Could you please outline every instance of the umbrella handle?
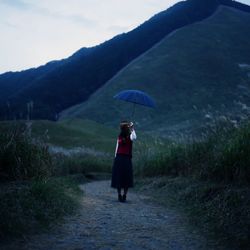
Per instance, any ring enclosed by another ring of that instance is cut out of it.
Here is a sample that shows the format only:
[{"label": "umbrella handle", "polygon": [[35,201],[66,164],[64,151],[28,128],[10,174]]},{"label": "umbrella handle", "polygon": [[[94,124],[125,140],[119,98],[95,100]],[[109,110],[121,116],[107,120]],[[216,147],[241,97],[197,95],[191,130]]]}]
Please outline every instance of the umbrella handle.
[{"label": "umbrella handle", "polygon": [[135,112],[135,108],[136,104],[134,102],[133,105],[133,110],[131,118],[131,122],[133,120]]}]

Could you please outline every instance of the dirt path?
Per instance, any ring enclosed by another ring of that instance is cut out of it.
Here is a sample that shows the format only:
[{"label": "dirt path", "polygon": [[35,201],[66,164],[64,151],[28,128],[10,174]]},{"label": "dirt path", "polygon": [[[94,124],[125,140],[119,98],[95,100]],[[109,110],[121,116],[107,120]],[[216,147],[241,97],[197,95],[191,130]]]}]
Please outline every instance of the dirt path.
[{"label": "dirt path", "polygon": [[144,250],[151,249],[160,250],[172,249],[177,250],[188,249],[192,250],[199,249],[215,249],[208,246],[204,238],[196,232],[189,228],[185,219],[175,212],[155,204],[151,202],[148,197],[132,192],[128,194],[128,200],[125,204],[117,201],[116,191],[110,188],[110,181],[99,181],[86,184],[81,186],[85,193],[82,203],[82,208],[79,214],[75,216],[67,218],[65,223],[62,227],[57,227],[49,233],[34,236],[30,239],[16,241],[1,249],[8,250],[36,249],[63,250],[121,250],[125,249],[136,250]]}]

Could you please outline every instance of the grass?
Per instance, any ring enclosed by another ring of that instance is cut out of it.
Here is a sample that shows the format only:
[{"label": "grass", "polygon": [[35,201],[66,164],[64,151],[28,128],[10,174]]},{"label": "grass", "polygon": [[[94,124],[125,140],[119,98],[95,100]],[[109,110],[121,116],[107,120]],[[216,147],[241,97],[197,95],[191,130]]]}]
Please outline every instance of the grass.
[{"label": "grass", "polygon": [[[33,233],[46,228],[63,218],[65,215],[72,214],[77,208],[79,204],[79,197],[81,194],[78,184],[80,179],[84,180],[83,175],[58,177],[54,157],[50,154],[48,146],[40,136],[33,137],[31,131],[30,122],[25,122],[9,123],[1,123],[0,144],[0,199],[1,203],[0,210],[1,217],[0,224],[0,238],[3,239],[24,235],[29,233]],[[68,174],[77,172],[72,168]]]},{"label": "grass", "polygon": [[64,176],[70,174],[88,174],[89,172],[110,173],[111,173],[112,163],[112,159],[108,156],[95,156],[84,153],[80,153],[69,156],[66,156],[59,154],[54,155],[53,158],[54,171],[54,175]]},{"label": "grass", "polygon": [[28,125],[30,131],[30,135],[34,138],[40,138],[43,142],[51,144],[57,146],[63,147],[68,149],[83,146],[87,148],[93,148],[97,151],[108,152],[113,149],[115,141],[116,134],[116,130],[88,120],[82,120],[70,120],[59,122],[55,122],[43,120],[28,121],[4,121],[0,122],[0,131],[7,131],[10,127],[13,131],[13,127],[22,126],[27,127]]},{"label": "grass", "polygon": [[230,249],[245,249],[249,246],[250,218],[250,189],[249,185],[250,181],[250,122],[246,122],[238,127],[236,127],[231,124],[219,124],[215,127],[208,129],[202,140],[193,140],[187,143],[170,143],[161,148],[160,152],[152,154],[140,169],[140,176],[144,178],[140,183],[157,201],[169,206],[173,205],[187,213],[192,223],[194,224],[204,232],[218,241],[218,244],[226,246]]},{"label": "grass", "polygon": [[[248,235],[250,225],[249,210],[249,188],[250,122],[237,126],[227,121],[205,129],[202,133],[202,137],[184,142],[175,142],[138,132],[138,141],[135,142],[133,159],[135,174],[143,178],[144,188],[149,186],[152,195],[165,204],[174,204],[178,208],[182,207],[195,225],[212,237],[216,237],[223,244],[231,244],[237,247],[243,247],[250,243]],[[17,235],[46,227],[61,219],[64,215],[72,213],[77,207],[77,197],[79,193],[76,182],[68,181],[68,176],[74,174],[87,175],[91,172],[111,172],[114,151],[117,134],[115,130],[93,122],[76,120],[56,123],[45,121],[35,121],[30,128],[28,123],[15,124],[6,122],[0,123],[1,134],[0,139],[1,146],[0,163],[6,162],[13,165],[13,169],[18,169],[17,174],[12,175],[12,179],[19,181],[3,183],[0,194],[2,207],[0,211],[4,218],[1,222],[0,233],[1,237]],[[47,143],[59,151],[52,154],[48,152]],[[43,174],[44,165],[48,171]],[[42,163],[36,165],[37,158]],[[1,164],[1,173],[7,173],[2,171],[4,166]],[[38,171],[31,170],[38,166]],[[66,132],[69,137],[64,137]],[[12,155],[18,156],[13,159]],[[26,221],[31,218],[30,223]],[[21,130],[15,127],[20,126]],[[64,176],[59,178],[55,176]]]},{"label": "grass", "polygon": [[69,177],[57,178],[51,178],[46,181],[16,182],[1,184],[0,198],[1,202],[0,211],[1,216],[0,225],[0,238],[4,239],[15,236],[21,236],[30,233],[38,232],[42,229],[46,229],[52,224],[61,220],[66,215],[71,214],[76,210],[79,205],[79,198],[81,192],[78,186],[79,182],[79,179],[83,179],[81,176]]},{"label": "grass", "polygon": [[51,174],[52,167],[51,164],[51,156],[49,153],[48,146],[42,141],[38,138],[31,138],[30,131],[26,124],[21,123],[19,124],[11,124],[10,122],[9,126],[4,129],[1,129],[0,140],[0,175],[1,179],[14,180],[28,180],[33,179],[42,180],[48,178]]},{"label": "grass", "polygon": [[154,198],[154,201],[161,204],[178,210],[186,215],[190,219],[190,224],[197,228],[205,235],[212,240],[213,245],[211,249],[216,245],[228,249],[246,249],[249,245],[250,211],[250,188],[246,186],[242,186],[231,184],[220,183],[208,181],[200,181],[196,179],[188,177],[173,177],[166,176],[158,178],[152,177],[139,180],[137,184],[137,188],[140,192],[144,192]]},{"label": "grass", "polygon": [[[77,209],[80,192],[79,193],[78,182],[71,179],[71,175],[84,176],[89,176],[89,178],[102,178],[108,175],[104,173],[111,173],[112,164],[113,162],[117,131],[95,123],[90,121],[74,120],[76,121],[64,121],[59,123],[47,121],[32,121],[0,122],[0,164],[1,187],[0,196],[1,204],[0,213],[2,218],[0,224],[0,238],[21,236],[33,232],[39,232],[41,229],[46,228],[61,220],[65,215],[73,213]],[[98,172],[99,177],[93,176],[93,172]],[[139,144],[137,150],[143,147],[143,143]]]},{"label": "grass", "polygon": [[250,123],[247,123],[238,128],[229,123],[224,123],[209,129],[209,130],[202,140],[194,140],[187,143],[171,143],[166,145],[164,149],[160,150],[147,161],[142,169],[142,175],[147,176],[167,175],[178,176],[191,176],[203,180],[222,181],[227,182],[246,183],[250,183],[250,170],[248,166],[250,165]]},{"label": "grass", "polygon": [[[92,121],[84,120],[66,120],[58,122],[44,121],[33,121],[27,122],[23,121],[19,121],[15,123],[11,122],[0,122],[0,129],[3,134],[11,134],[17,127],[21,127],[23,140],[29,141],[26,148],[27,153],[21,156],[28,155],[37,155],[32,153],[33,151],[34,141],[45,149],[49,155],[45,155],[45,159],[49,160],[49,175],[64,175],[77,173],[96,172],[106,172],[110,173],[112,167],[117,136],[119,132],[119,129],[116,130]],[[139,131],[137,133],[139,140],[135,142],[134,149],[134,160],[136,173],[138,173],[141,166],[148,160],[148,156],[152,154],[152,147],[159,151],[159,146],[163,140],[157,139],[153,139],[151,136]],[[6,143],[6,138],[3,138],[3,144]],[[10,158],[12,159],[13,152],[10,152]],[[37,169],[36,167],[32,169]]]},{"label": "grass", "polygon": [[[78,173],[85,173],[89,171],[94,172],[111,172],[112,163],[114,154],[117,132],[113,129],[91,121],[85,120],[68,120],[62,122],[40,121],[34,121],[0,122],[0,132],[1,130],[0,141],[1,146],[0,155],[0,175],[6,180],[6,175],[13,179],[29,179],[42,174],[44,170],[45,176],[58,175],[64,175]],[[36,173],[33,171],[39,171],[42,173]]]},{"label": "grass", "polygon": [[[86,181],[85,176],[89,178],[106,178],[106,172],[110,173],[111,170],[116,139],[116,131],[91,121],[83,120],[68,121],[61,122],[39,121],[32,121],[0,122],[0,197],[1,203],[0,212],[1,216],[0,227],[0,238],[3,239],[25,235],[30,233],[39,232],[62,220],[64,216],[75,212],[79,206],[79,198],[81,194],[78,185],[79,181]],[[93,171],[98,173],[93,176]]]},{"label": "grass", "polygon": [[113,129],[91,121],[87,120],[74,119],[76,120],[69,120],[60,122],[42,121],[32,121],[32,130],[33,136],[38,137],[44,136],[45,141],[53,145],[60,146],[66,148],[80,147],[84,145],[84,147],[92,149],[103,152],[110,152],[114,147],[116,131]]}]

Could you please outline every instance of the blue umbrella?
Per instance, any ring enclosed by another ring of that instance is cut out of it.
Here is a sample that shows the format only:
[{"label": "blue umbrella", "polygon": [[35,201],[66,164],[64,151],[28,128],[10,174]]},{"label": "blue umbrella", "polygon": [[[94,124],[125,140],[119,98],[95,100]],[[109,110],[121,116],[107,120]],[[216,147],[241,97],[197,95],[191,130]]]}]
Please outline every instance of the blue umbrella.
[{"label": "blue umbrella", "polygon": [[115,99],[119,99],[125,101],[130,102],[141,105],[149,107],[154,108],[156,107],[155,102],[148,94],[142,91],[136,90],[125,90],[120,92],[114,96]]},{"label": "blue umbrella", "polygon": [[136,104],[137,104],[145,106],[152,108],[155,108],[156,106],[155,101],[146,93],[142,91],[136,90],[124,90],[115,95],[114,98],[117,99],[129,102],[134,103],[134,108],[133,113],[134,115],[135,105]]}]

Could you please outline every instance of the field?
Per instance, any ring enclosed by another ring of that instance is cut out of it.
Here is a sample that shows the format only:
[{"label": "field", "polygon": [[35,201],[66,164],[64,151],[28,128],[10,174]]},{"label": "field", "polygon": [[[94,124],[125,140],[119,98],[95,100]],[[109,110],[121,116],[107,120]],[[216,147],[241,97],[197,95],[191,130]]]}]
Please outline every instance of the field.
[{"label": "field", "polygon": [[[186,141],[181,140],[177,141],[168,140],[143,132],[137,131],[138,139],[134,144],[134,170],[136,182],[140,188],[148,193],[162,204],[180,207],[192,218],[193,223],[211,236],[224,240],[226,245],[231,242],[243,247],[248,244],[248,229],[250,225],[249,177],[250,133],[250,123],[246,122],[236,125],[229,121],[208,127],[203,132],[203,137],[198,139],[191,138]],[[47,121],[0,122],[1,133],[0,172],[2,186],[1,201],[8,206],[3,206],[1,212],[8,220],[3,220],[1,226],[1,236],[19,235],[25,232],[24,228],[26,223],[26,209],[34,209],[33,226],[37,228],[48,224],[75,210],[79,193],[77,186],[80,181],[86,181],[86,176],[94,176],[94,172],[111,174],[115,146],[118,130],[87,120],[66,120],[55,123]],[[42,217],[40,204],[41,200],[53,199],[47,213],[47,217]],[[26,198],[35,192],[33,199]],[[16,205],[16,196],[21,197]],[[6,209],[10,204],[13,210]],[[31,226],[27,231],[33,231]],[[78,176],[76,179],[69,176]],[[51,192],[51,196],[46,195]],[[58,209],[58,205],[62,210]]]}]

